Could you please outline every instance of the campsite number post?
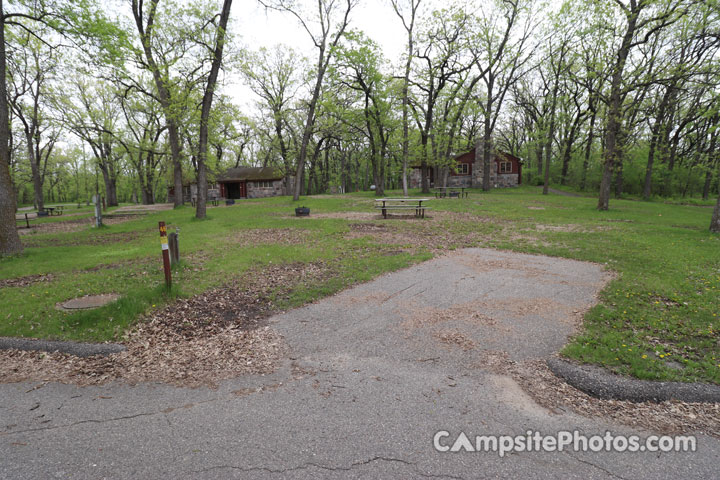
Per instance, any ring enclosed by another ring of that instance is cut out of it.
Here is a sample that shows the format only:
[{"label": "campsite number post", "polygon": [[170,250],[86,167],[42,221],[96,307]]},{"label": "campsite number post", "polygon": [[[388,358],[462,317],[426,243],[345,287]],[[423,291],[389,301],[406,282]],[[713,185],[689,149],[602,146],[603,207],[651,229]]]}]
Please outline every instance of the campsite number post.
[{"label": "campsite number post", "polygon": [[165,278],[166,287],[169,289],[171,286],[172,281],[171,274],[169,251],[167,232],[165,222],[159,222],[159,227],[161,243],[163,263]]}]

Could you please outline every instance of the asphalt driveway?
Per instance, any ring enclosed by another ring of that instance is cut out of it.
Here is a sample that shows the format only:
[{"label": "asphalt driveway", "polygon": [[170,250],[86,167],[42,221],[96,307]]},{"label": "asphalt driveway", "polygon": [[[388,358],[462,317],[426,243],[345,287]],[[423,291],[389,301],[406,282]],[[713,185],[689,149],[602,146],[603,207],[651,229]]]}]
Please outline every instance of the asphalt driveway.
[{"label": "asphalt driveway", "polygon": [[627,478],[638,479],[717,478],[720,443],[716,437],[699,436],[696,453],[531,452],[513,453],[502,458],[492,452],[438,452],[433,446],[434,433],[447,430],[450,440],[458,435],[524,435],[528,430],[549,434],[577,429],[589,435],[611,433],[649,435],[597,418],[587,418],[565,411],[550,411],[535,403],[511,376],[494,367],[495,361],[526,361],[546,358],[562,347],[584,310],[591,306],[608,277],[601,266],[568,260],[471,248],[385,276],[309,306],[273,317],[270,321],[290,345],[290,353],[273,375],[241,377],[224,383],[217,390],[180,388],[157,384],[126,385],[117,383],[98,387],[30,383],[0,384],[0,479],[53,478],[469,478]]}]

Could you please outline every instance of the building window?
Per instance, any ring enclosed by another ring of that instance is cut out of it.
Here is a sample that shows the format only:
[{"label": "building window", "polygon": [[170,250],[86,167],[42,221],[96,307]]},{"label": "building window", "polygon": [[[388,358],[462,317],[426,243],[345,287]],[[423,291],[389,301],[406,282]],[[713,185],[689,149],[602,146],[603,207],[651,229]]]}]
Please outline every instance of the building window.
[{"label": "building window", "polygon": [[460,175],[469,175],[470,173],[470,165],[466,163],[458,163],[457,168],[457,174]]},{"label": "building window", "polygon": [[258,188],[271,188],[272,186],[272,182],[270,181],[259,181],[255,183]]},{"label": "building window", "polygon": [[512,162],[506,161],[503,161],[499,162],[499,173],[512,173]]}]

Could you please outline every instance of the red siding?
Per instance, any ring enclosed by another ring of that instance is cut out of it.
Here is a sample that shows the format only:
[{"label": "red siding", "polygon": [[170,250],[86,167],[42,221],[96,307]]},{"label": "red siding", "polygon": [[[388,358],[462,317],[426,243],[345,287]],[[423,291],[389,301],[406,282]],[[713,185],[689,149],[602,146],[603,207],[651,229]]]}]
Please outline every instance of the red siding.
[{"label": "red siding", "polygon": [[458,164],[467,164],[469,165],[467,174],[462,174],[451,171],[450,174],[454,176],[459,175],[472,175],[473,164],[475,159],[474,149],[470,151],[455,158]]},{"label": "red siding", "polygon": [[501,174],[500,167],[500,163],[509,161],[512,164],[511,171],[502,172],[502,174],[521,174],[521,166],[520,159],[512,155],[503,152],[498,155],[495,159],[497,171],[498,174]]}]

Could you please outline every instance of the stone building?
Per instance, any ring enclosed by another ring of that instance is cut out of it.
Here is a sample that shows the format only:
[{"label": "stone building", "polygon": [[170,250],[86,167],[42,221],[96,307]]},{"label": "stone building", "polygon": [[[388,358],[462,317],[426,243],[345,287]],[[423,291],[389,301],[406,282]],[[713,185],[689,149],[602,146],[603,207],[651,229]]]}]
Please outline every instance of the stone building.
[{"label": "stone building", "polygon": [[[470,151],[456,157],[456,168],[448,172],[446,187],[481,188],[483,183],[483,172],[482,149],[477,146]],[[522,160],[506,152],[494,151],[491,158],[490,177],[490,184],[492,188],[517,186],[521,184],[522,170]],[[429,184],[434,187],[442,186],[442,169],[437,167],[428,167]],[[421,188],[421,167],[415,164],[409,178],[409,184],[411,188]]]},{"label": "stone building", "polygon": [[273,167],[236,167],[227,170],[217,177],[217,181],[220,197],[227,199],[258,198],[286,195],[283,174]]}]

